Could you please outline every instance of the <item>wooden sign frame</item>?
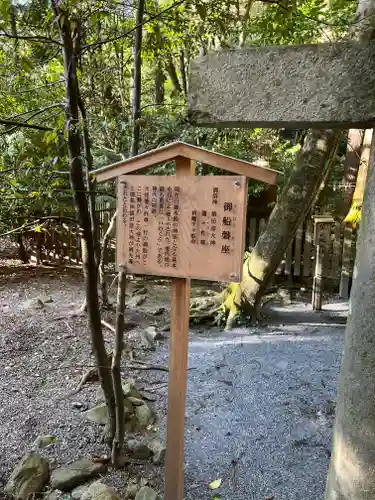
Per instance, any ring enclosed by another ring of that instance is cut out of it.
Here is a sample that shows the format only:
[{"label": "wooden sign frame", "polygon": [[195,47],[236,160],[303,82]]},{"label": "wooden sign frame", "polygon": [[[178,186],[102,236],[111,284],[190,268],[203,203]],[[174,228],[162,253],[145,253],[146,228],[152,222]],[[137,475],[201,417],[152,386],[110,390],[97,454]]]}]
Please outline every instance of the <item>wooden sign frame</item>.
[{"label": "wooden sign frame", "polygon": [[[172,278],[172,298],[168,398],[167,433],[167,446],[165,470],[165,483],[164,500],[184,500],[184,431],[186,403],[188,352],[189,313],[190,305],[190,278]],[[101,182],[134,172],[142,170],[167,161],[175,161],[177,179],[195,175],[197,161],[205,163],[230,172],[271,184],[276,184],[279,172],[253,164],[180,142],[176,142],[160,148],[91,172],[96,178],[97,182]]]},{"label": "wooden sign frame", "polygon": [[174,278],[180,277],[200,280],[240,282],[242,275],[246,220],[248,191],[247,178],[243,176],[207,176],[203,177],[189,176],[182,183],[176,176],[148,176],[130,175],[119,177],[117,201],[118,215],[117,220],[116,261],[117,269],[124,269],[131,275],[150,275]]}]

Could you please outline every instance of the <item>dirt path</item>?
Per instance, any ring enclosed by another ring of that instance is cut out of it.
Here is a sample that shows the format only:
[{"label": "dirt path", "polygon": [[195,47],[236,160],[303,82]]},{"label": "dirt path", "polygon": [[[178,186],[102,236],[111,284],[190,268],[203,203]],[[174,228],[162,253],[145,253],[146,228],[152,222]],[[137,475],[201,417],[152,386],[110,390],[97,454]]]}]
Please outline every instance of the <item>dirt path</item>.
[{"label": "dirt path", "polygon": [[[329,455],[336,383],[341,353],[345,307],[331,304],[331,310],[342,310],[336,315],[312,315],[304,304],[272,311],[272,323],[268,328],[238,329],[228,334],[216,331],[192,331],[190,335],[189,364],[194,369],[189,372],[186,431],[186,500],[201,500],[213,498],[207,487],[209,482],[220,477],[223,485],[217,491],[223,500],[262,499],[267,495],[274,495],[274,500],[313,499],[322,498]],[[54,464],[65,464],[84,456],[97,455],[107,451],[99,444],[101,428],[82,419],[82,411],[94,405],[97,384],[88,385],[78,394],[71,396],[83,373],[93,362],[87,336],[86,319],[78,317],[55,321],[54,317],[67,313],[78,307],[83,299],[80,274],[63,274],[47,271],[27,279],[0,278],[0,425],[2,437],[0,444],[0,493],[15,463],[30,447],[36,437],[42,434],[54,434],[57,442],[44,451]],[[167,364],[168,352],[167,340],[160,344],[154,354],[140,350],[140,330],[152,324],[159,326],[167,321],[169,302],[169,285],[162,282],[153,286],[146,284],[153,292],[147,301],[130,312],[127,318],[137,324],[129,333],[129,343],[138,354],[161,364]],[[129,477],[145,477],[156,488],[162,489],[163,468],[144,463],[133,465],[126,470],[112,472],[105,477],[105,482],[116,487],[123,496]],[[160,372],[129,372],[123,362],[123,377],[132,376],[140,386],[147,387],[156,382],[161,384],[167,380],[167,374]],[[161,417],[161,426],[164,433],[166,406],[166,388],[157,391],[156,406]],[[152,314],[163,305],[167,312],[156,317]],[[108,347],[113,342],[112,333],[105,331]],[[113,324],[113,317],[107,312],[106,319]]]}]

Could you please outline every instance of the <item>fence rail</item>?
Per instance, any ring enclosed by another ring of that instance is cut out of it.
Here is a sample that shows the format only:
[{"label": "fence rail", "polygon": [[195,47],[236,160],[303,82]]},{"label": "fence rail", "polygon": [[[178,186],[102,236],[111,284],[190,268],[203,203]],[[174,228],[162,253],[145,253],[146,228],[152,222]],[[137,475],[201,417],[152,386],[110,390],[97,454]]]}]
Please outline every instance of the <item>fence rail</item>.
[{"label": "fence rail", "polygon": [[[27,236],[32,255],[37,262],[45,261],[72,264],[81,262],[80,238],[75,226],[64,223],[55,223],[46,226],[41,232],[29,231]],[[355,253],[356,233],[349,225],[343,226],[338,223],[333,223],[331,229],[331,237],[324,249],[323,273],[325,278],[331,281],[333,285],[339,289],[341,297],[348,297]],[[308,216],[298,229],[294,238],[276,272],[277,276],[285,276],[289,279],[301,281],[313,277],[315,268],[315,257],[316,249],[313,243],[313,220]],[[266,218],[252,217],[250,213],[247,223],[248,232],[247,239],[249,247],[254,247],[260,235],[265,229],[267,222]],[[99,236],[101,240],[108,229],[111,218],[115,211],[115,206],[110,203],[103,203],[97,206],[97,212],[99,224]],[[113,265],[115,258],[115,241],[113,237],[109,243],[109,263]]]}]

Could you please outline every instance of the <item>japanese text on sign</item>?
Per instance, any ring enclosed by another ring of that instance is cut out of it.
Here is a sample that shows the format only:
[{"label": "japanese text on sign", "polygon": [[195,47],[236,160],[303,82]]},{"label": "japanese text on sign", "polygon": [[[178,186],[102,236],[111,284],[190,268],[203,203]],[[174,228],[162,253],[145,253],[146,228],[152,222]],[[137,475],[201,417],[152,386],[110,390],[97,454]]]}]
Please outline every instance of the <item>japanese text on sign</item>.
[{"label": "japanese text on sign", "polygon": [[118,222],[117,265],[125,267],[128,273],[188,277],[204,279],[236,280],[240,278],[244,245],[243,227],[246,202],[246,180],[241,177],[188,177],[182,181],[174,177],[158,176],[125,176],[120,179],[119,188],[120,216]]}]

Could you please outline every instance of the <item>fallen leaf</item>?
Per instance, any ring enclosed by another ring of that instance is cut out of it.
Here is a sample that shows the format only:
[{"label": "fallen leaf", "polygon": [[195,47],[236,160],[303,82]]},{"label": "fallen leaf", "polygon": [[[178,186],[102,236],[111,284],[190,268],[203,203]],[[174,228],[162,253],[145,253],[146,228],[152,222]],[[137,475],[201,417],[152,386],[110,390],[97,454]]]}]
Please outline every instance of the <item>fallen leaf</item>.
[{"label": "fallen leaf", "polygon": [[221,485],[222,481],[220,477],[219,479],[212,481],[209,485],[209,489],[213,490],[218,489]]}]

